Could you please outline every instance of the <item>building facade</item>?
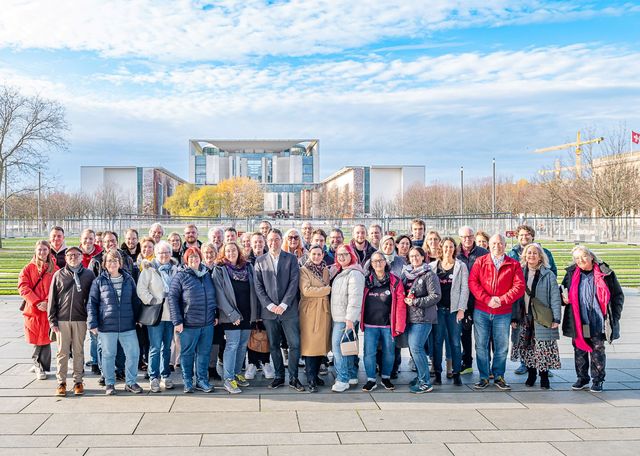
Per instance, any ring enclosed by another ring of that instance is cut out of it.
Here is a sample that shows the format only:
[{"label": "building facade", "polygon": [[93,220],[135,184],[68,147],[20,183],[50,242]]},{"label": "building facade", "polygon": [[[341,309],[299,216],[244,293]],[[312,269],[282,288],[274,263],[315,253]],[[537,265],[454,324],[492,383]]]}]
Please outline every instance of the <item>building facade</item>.
[{"label": "building facade", "polygon": [[394,207],[402,205],[404,194],[412,185],[425,185],[425,166],[351,166],[342,168],[322,181],[311,190],[302,193],[302,215],[308,217],[323,217],[335,215],[341,217],[361,217],[371,215],[379,216],[393,215]]},{"label": "building facade", "polygon": [[311,189],[319,180],[319,144],[317,139],[265,140],[235,140],[193,139],[189,142],[189,180],[197,185],[215,185],[226,179],[237,177],[248,177],[257,181],[264,187],[264,209],[267,213],[282,210],[295,214],[300,214],[301,192],[306,189]]},{"label": "building facade", "polygon": [[174,193],[178,185],[187,182],[183,179],[163,168],[126,166],[114,166],[110,167],[96,166],[81,166],[81,189],[83,193],[92,194],[108,190],[114,192],[114,196],[118,197],[123,206],[131,208],[132,213],[148,215],[168,215],[167,210],[163,206],[166,199]]}]

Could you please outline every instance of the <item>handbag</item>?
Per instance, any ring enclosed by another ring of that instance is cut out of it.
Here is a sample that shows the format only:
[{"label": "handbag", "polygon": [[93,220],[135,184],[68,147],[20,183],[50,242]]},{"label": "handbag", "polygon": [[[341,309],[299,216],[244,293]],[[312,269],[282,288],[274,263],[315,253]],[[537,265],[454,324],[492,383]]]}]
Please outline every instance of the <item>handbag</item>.
[{"label": "handbag", "polygon": [[[46,269],[40,276],[34,286],[32,290],[35,290],[36,288],[43,278],[46,271]],[[22,313],[23,312],[26,306],[26,300],[23,299],[20,305],[19,309]]]},{"label": "handbag", "polygon": [[[351,356],[359,354],[358,339],[357,335],[354,330],[348,329],[345,328],[340,341],[340,349],[343,356]],[[353,335],[351,338],[349,334]]]},{"label": "handbag", "polygon": [[163,307],[163,303],[159,303],[161,304],[143,305],[142,304],[138,318],[138,323],[147,326],[156,326],[159,322],[161,318],[162,314]]},{"label": "handbag", "polygon": [[534,320],[539,324],[547,328],[551,328],[553,321],[553,314],[551,309],[543,304],[540,300],[534,297],[530,297],[530,304]]},{"label": "handbag", "polygon": [[252,329],[250,335],[248,345],[247,343],[247,348],[255,352],[262,353],[268,353],[270,352],[268,336],[266,330],[256,329]]}]

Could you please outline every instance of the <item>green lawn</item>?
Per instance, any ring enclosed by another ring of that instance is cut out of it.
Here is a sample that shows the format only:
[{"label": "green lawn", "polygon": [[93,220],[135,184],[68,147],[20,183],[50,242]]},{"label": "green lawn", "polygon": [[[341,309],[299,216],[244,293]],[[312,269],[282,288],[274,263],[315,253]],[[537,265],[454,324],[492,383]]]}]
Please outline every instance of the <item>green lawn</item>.
[{"label": "green lawn", "polygon": [[[623,244],[585,244],[590,248],[615,271],[622,285],[628,287],[640,287],[640,246],[635,246]],[[9,239],[3,240],[4,249],[0,249],[0,295],[7,295],[16,294],[17,280],[19,272],[31,259],[36,239],[30,238],[22,239]],[[571,263],[571,250],[575,244],[566,242],[543,241],[543,245],[552,252],[559,270],[560,280],[563,276],[563,269]],[[78,244],[78,238],[67,239],[67,245]]]}]

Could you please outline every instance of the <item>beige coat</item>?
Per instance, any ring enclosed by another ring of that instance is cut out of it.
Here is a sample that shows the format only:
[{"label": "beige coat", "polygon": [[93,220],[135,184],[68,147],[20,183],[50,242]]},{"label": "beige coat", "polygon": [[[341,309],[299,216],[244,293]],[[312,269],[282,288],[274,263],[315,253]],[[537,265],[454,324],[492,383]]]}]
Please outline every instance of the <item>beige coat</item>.
[{"label": "beige coat", "polygon": [[329,283],[329,270],[325,269],[322,282],[310,271],[305,267],[301,267],[299,283],[301,297],[299,307],[301,345],[301,356],[324,356],[331,350],[331,318],[329,297],[331,290]]}]

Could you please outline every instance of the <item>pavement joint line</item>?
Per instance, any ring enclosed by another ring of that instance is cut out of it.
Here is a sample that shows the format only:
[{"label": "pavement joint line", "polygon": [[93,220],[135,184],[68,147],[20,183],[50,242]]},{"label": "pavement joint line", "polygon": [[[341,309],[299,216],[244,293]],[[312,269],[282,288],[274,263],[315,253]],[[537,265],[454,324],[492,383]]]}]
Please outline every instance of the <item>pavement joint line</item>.
[{"label": "pavement joint line", "polygon": [[22,411],[23,411],[37,399],[36,397],[33,397],[31,401],[18,411],[17,413],[22,413]]},{"label": "pavement joint line", "polygon": [[452,456],[455,456],[455,454],[451,448],[450,448],[448,443],[442,442],[442,444],[449,452]]},{"label": "pavement joint line", "polygon": [[2,371],[0,371],[0,375],[2,375],[12,369],[19,364],[21,363],[16,363],[12,365],[6,369]]},{"label": "pavement joint line", "polygon": [[481,410],[482,409],[477,409],[472,409],[474,410],[478,413],[486,420],[496,429],[494,430],[499,430],[500,428],[496,427],[498,426],[486,416],[484,414]]},{"label": "pavement joint line", "polygon": [[[382,409],[376,399],[374,394],[368,393],[371,398],[375,404],[378,408],[378,410],[382,410]],[[392,392],[393,394],[393,391]]]},{"label": "pavement joint line", "polygon": [[200,440],[199,438],[198,445],[196,446],[200,447],[202,446],[202,442],[203,440],[204,434],[201,433],[200,436]]},{"label": "pavement joint line", "polygon": [[471,435],[476,439],[476,442],[473,443],[482,443],[482,442],[476,434],[476,432],[482,432],[479,430],[470,430]]},{"label": "pavement joint line", "polygon": [[343,444],[342,440],[340,436],[340,432],[336,431],[335,434],[336,434],[340,445],[344,445]]},{"label": "pavement joint line", "polygon": [[178,395],[174,396],[168,411],[168,413],[172,413],[174,411],[172,410],[175,405],[176,400],[178,396],[176,396]]},{"label": "pavement joint line", "polygon": [[559,448],[555,445],[554,446],[554,442],[546,442],[549,444],[559,452],[564,455],[566,456],[566,453],[564,452]]},{"label": "pavement joint line", "polygon": [[362,423],[363,426],[365,430],[365,432],[369,432],[368,428],[367,428],[366,424],[362,418],[362,416],[360,414],[360,410],[356,409],[355,410],[355,411],[358,417]]},{"label": "pavement joint line", "polygon": [[60,441],[56,448],[60,448],[62,444],[69,436],[69,434],[68,434],[64,436]]},{"label": "pavement joint line", "polygon": [[[573,410],[566,408],[565,408],[570,414],[574,415],[574,416],[588,425],[593,429],[598,429],[598,428],[586,420],[577,415]],[[593,394],[592,395],[593,397]]]},{"label": "pavement joint line", "polygon": [[134,428],[134,429],[130,435],[135,435],[135,433],[140,424],[146,413],[144,412],[142,412],[137,424],[136,425]]},{"label": "pavement joint line", "polygon": [[575,429],[567,429],[569,432],[576,436],[579,440],[580,441],[586,441],[583,439],[575,432]]},{"label": "pavement joint line", "polygon": [[50,419],[53,417],[54,413],[50,413],[47,415],[49,415],[40,425],[36,427],[30,435],[36,435],[35,433]]},{"label": "pavement joint line", "polygon": [[301,425],[300,424],[299,411],[297,410],[295,410],[296,421],[298,425],[298,432],[302,433]]}]

